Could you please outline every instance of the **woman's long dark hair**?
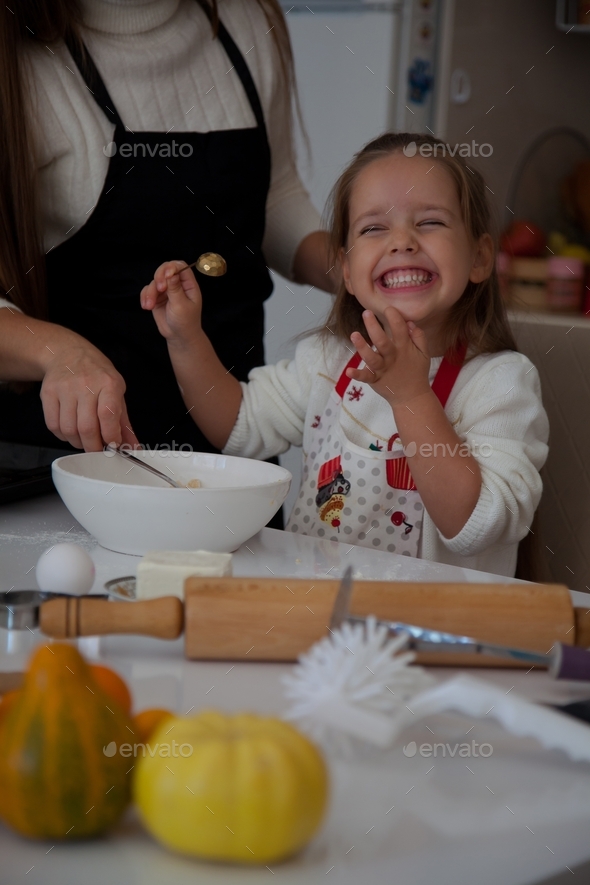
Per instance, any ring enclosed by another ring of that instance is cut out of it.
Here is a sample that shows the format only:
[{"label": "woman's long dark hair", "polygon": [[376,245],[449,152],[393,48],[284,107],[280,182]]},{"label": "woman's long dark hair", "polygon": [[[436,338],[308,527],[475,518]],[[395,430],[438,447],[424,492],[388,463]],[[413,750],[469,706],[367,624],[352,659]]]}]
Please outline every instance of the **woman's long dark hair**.
[{"label": "woman's long dark hair", "polygon": [[[27,46],[35,42],[44,45],[62,41],[69,36],[79,41],[82,18],[79,0],[15,0],[10,6],[3,4],[0,10],[0,295],[5,296],[26,313],[42,319],[47,315],[45,264],[38,221],[39,217],[33,132],[34,126],[29,91],[33,84],[32,72],[26,68]],[[294,89],[294,72],[291,48],[286,22],[277,0],[255,0],[264,12],[278,53],[286,104],[290,107]],[[212,30],[215,37],[218,23],[218,0],[209,0],[212,10]],[[291,131],[284,136],[291,138]]]}]

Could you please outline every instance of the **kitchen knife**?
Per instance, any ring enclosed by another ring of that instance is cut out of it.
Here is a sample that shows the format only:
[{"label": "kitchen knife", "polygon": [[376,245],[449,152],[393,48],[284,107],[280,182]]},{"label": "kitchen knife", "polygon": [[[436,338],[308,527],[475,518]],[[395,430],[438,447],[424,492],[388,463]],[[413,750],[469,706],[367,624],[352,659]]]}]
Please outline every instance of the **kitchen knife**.
[{"label": "kitchen knife", "polygon": [[[556,679],[590,680],[590,651],[557,642],[544,654],[527,650],[483,642],[471,637],[421,627],[401,622],[377,619],[377,623],[386,627],[392,635],[405,634],[408,638],[407,648],[416,652],[431,651],[456,653],[461,652],[479,655],[490,655],[517,662],[550,669],[548,673]],[[335,601],[330,624],[331,631],[339,626],[344,622],[364,624],[367,618],[349,615],[349,607],[353,588],[352,571],[349,566],[340,585]]]},{"label": "kitchen knife", "polygon": [[331,632],[339,628],[344,620],[349,617],[350,602],[353,588],[353,571],[352,566],[348,566],[345,571],[342,577],[333,607],[329,628]]}]

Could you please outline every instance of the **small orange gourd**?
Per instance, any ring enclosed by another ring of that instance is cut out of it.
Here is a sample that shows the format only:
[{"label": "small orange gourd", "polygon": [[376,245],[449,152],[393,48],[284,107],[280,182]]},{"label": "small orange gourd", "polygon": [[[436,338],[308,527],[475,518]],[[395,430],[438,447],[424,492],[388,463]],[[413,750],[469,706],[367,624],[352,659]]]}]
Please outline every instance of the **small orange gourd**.
[{"label": "small orange gourd", "polygon": [[170,711],[162,708],[149,708],[138,713],[133,716],[134,730],[138,741],[147,743],[154,732],[161,722],[168,718],[174,718],[174,714]]},{"label": "small orange gourd", "polygon": [[121,709],[114,709],[110,698],[94,681],[89,667],[73,645],[57,643],[37,649],[33,656],[22,688],[7,713],[0,731],[0,817],[18,833],[31,837],[58,839],[75,839],[96,835],[107,830],[117,822],[128,804],[130,791],[129,772],[134,762],[116,751],[122,743],[133,740],[131,720]]},{"label": "small orange gourd", "polygon": [[103,691],[119,704],[125,713],[131,715],[132,705],[132,698],[128,687],[120,675],[107,666],[95,664],[89,666],[93,679]]}]

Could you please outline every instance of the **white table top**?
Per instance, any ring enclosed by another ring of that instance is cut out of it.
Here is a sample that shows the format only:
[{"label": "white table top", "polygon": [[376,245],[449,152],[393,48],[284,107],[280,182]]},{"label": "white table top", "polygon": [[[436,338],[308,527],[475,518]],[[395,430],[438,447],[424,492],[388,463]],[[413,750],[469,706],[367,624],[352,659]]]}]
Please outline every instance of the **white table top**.
[{"label": "white table top", "polygon": [[[332,778],[332,807],[322,832],[300,857],[269,870],[236,868],[199,863],[167,852],[152,841],[135,820],[132,811],[114,833],[94,843],[52,845],[21,840],[0,826],[0,885],[22,881],[47,885],[101,885],[105,882],[182,885],[234,885],[261,882],[272,875],[289,885],[314,885],[329,878],[340,885],[424,885],[435,881],[439,885],[521,885],[536,882],[590,859],[590,766],[569,761],[562,753],[546,751],[533,740],[510,736],[493,719],[471,720],[455,715],[439,715],[406,730],[393,749],[350,761],[329,759]],[[227,711],[247,710],[279,716],[286,707],[279,678],[290,669],[286,664],[193,662],[184,660],[181,640],[170,642],[133,637],[104,637],[79,640],[80,649],[88,658],[106,662],[122,674],[133,690],[135,709],[161,705],[182,713],[212,706]],[[277,574],[313,578],[339,576],[351,560],[358,577],[381,579],[499,582],[496,576],[265,529],[234,555],[235,575]],[[51,545],[68,540],[85,546],[97,565],[96,591],[110,578],[134,573],[139,558],[104,551],[72,518],[55,495],[0,508],[0,590],[35,587],[34,568],[39,555]],[[485,670],[475,674],[530,698],[551,703],[564,703],[590,695],[589,683],[556,683],[540,672]],[[494,752],[488,758],[405,757],[401,748],[412,739],[419,743],[491,743]],[[0,670],[20,670],[38,638],[27,631],[0,631]],[[456,671],[439,669],[434,675],[445,679]],[[586,595],[576,594],[578,604]]]}]

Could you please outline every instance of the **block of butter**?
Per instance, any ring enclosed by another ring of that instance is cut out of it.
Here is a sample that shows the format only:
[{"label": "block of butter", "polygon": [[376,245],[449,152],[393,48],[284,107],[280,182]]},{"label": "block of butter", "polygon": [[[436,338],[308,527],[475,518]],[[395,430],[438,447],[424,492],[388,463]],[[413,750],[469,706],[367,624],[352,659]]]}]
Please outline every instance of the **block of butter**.
[{"label": "block of butter", "polygon": [[154,551],[146,554],[139,563],[137,570],[136,599],[148,599],[171,595],[184,599],[184,580],[191,576],[218,577],[232,575],[232,554],[203,551]]}]

